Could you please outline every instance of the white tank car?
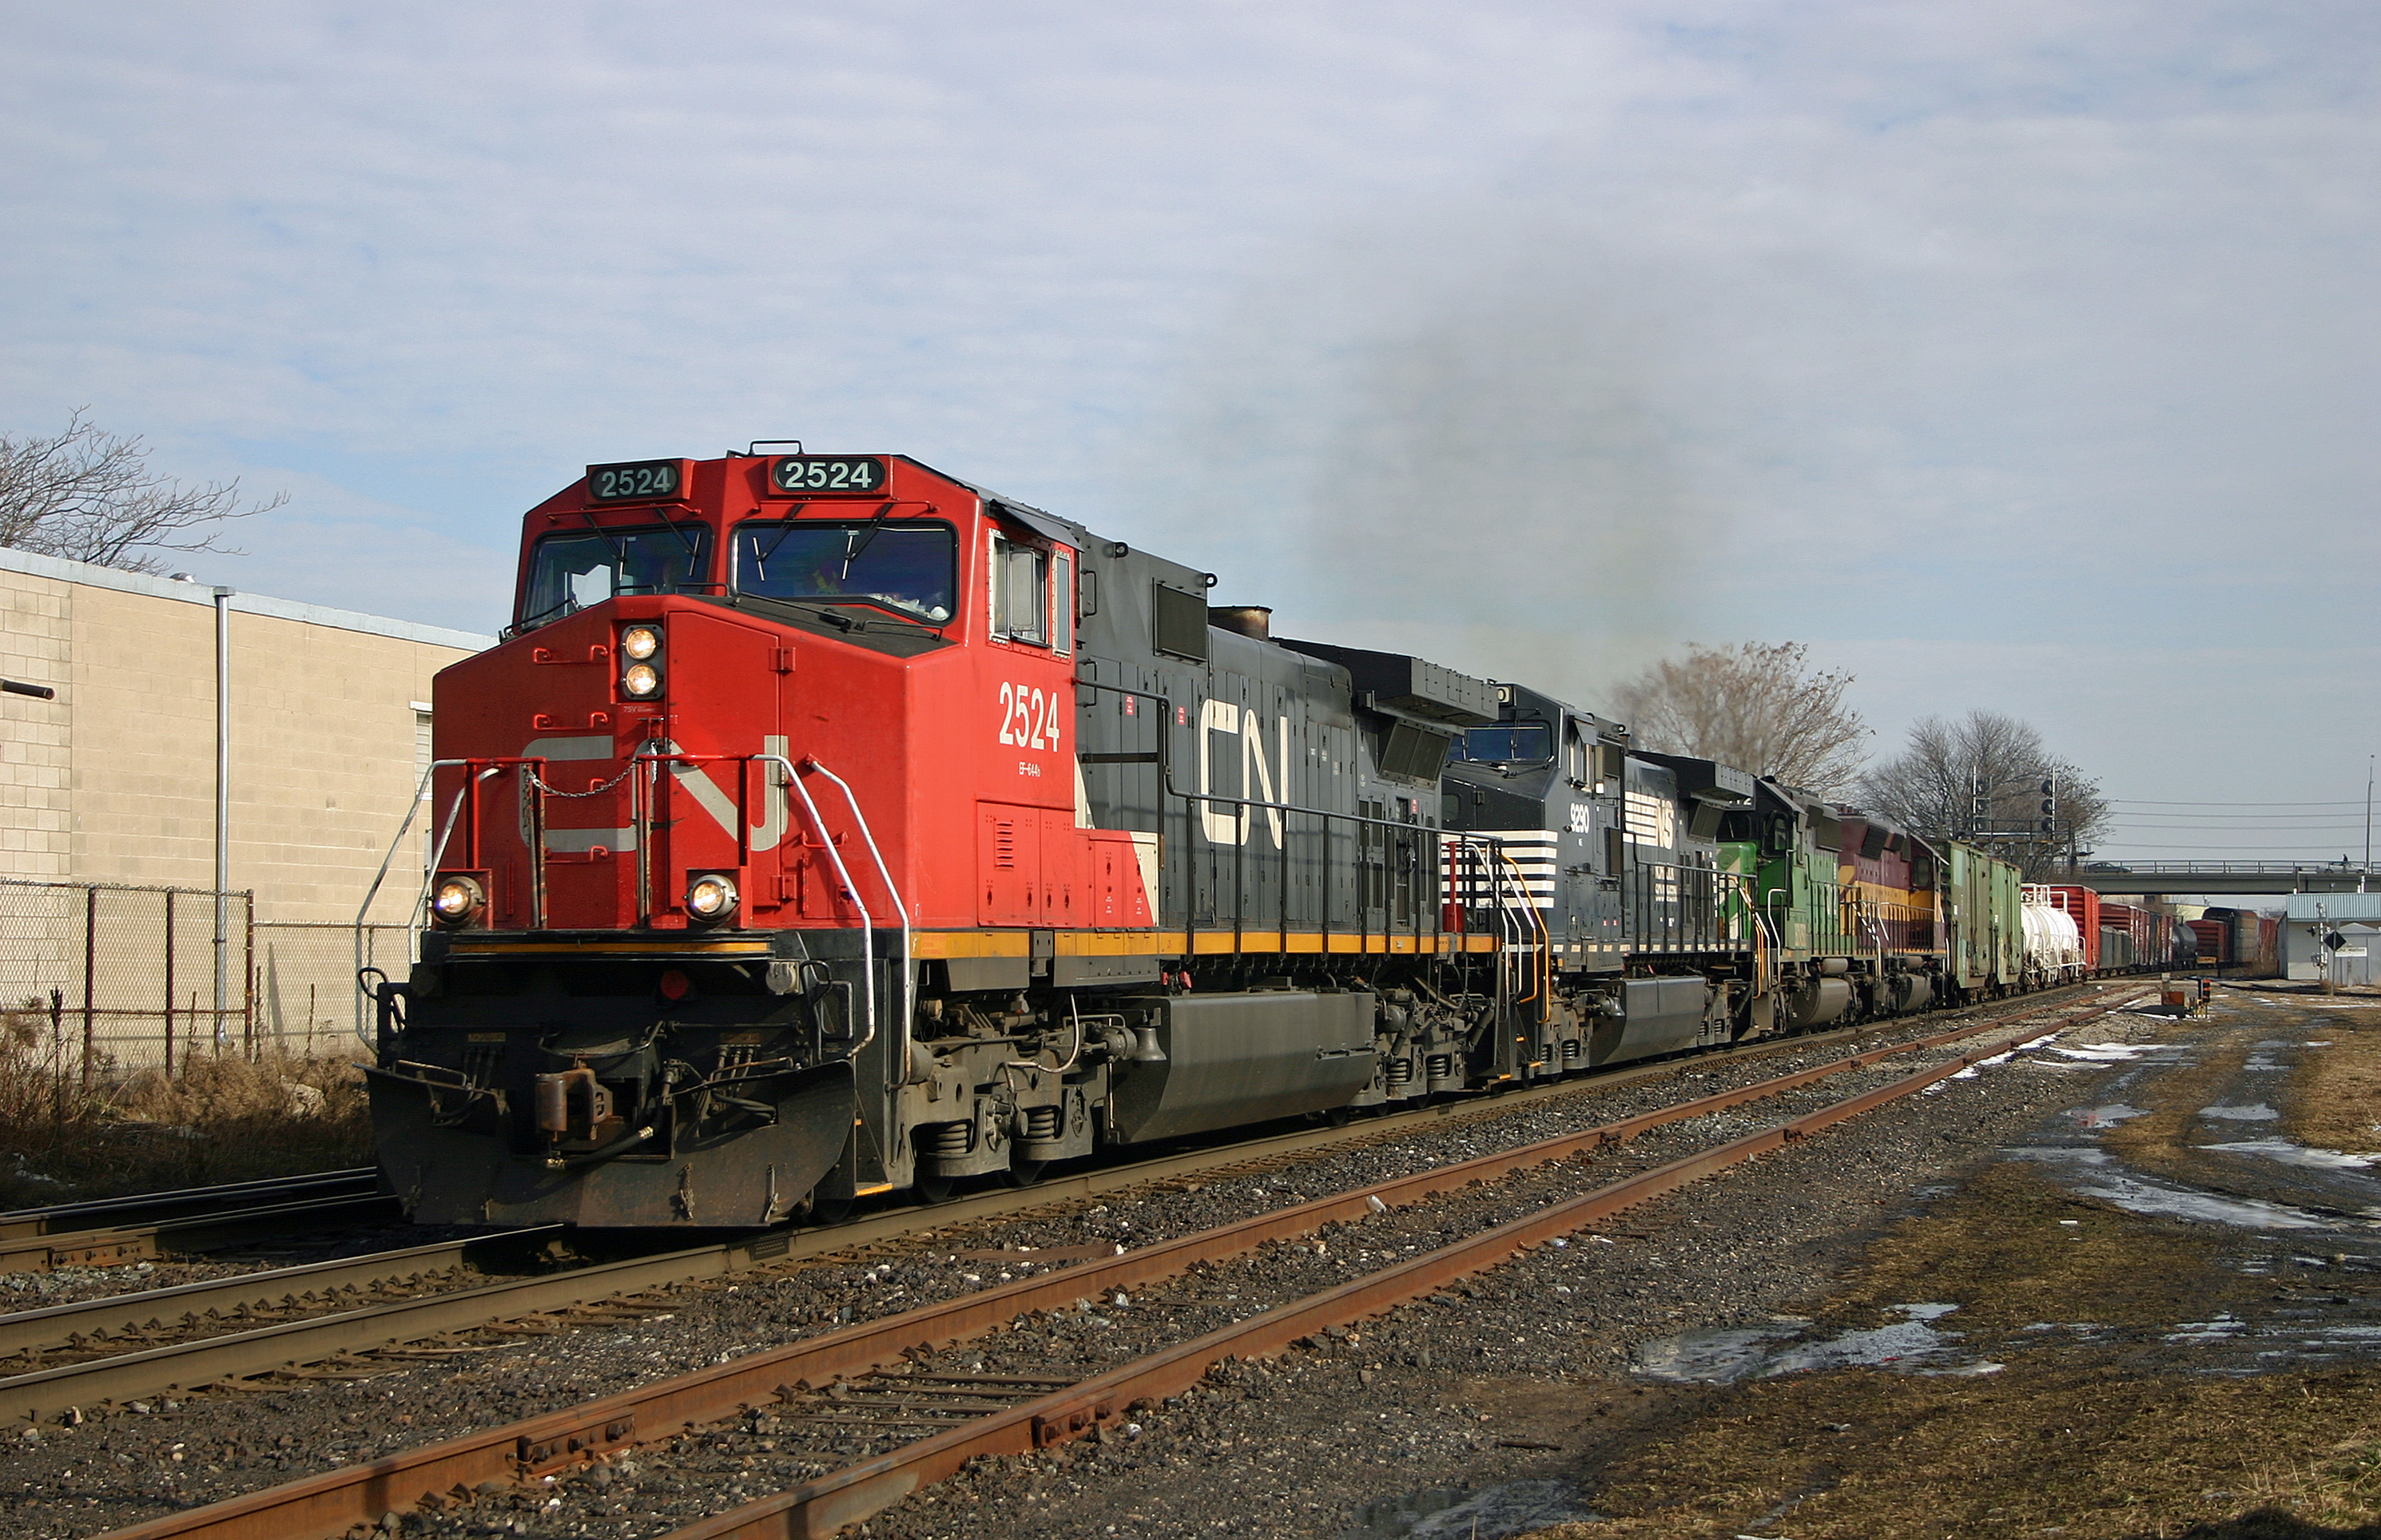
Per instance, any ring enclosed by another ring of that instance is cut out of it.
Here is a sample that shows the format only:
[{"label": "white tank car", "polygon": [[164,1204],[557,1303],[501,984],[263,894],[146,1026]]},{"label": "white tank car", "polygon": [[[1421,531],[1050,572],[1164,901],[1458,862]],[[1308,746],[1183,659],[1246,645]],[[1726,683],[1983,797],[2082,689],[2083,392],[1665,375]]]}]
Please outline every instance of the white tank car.
[{"label": "white tank car", "polygon": [[2073,917],[2049,902],[2040,890],[2029,884],[2025,890],[2022,912],[2027,972],[2034,988],[2082,980],[2086,969],[2080,933]]}]

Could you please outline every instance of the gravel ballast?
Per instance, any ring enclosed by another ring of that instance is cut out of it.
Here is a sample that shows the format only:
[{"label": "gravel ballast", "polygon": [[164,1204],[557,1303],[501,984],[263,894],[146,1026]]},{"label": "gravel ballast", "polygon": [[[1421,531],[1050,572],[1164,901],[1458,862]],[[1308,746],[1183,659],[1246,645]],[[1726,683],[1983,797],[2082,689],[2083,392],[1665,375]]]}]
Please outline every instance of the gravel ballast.
[{"label": "gravel ballast", "polygon": [[[997,1462],[874,1521],[872,1533],[958,1534],[984,1502],[1001,1506],[1003,1530],[1085,1532],[1105,1475],[1125,1477],[1118,1508],[1090,1529],[1146,1510],[1142,1472],[1230,1473],[1296,1494],[1246,1517],[1253,1527],[1326,1527],[1386,1496],[1370,1461],[1430,1484],[1490,1452],[1525,1474],[1531,1451],[1502,1447],[1497,1382],[1514,1375],[1576,1387],[1620,1428],[1679,1399],[1618,1383],[1632,1334],[1697,1324],[1799,1297],[1896,1203],[2052,1097],[2071,1097],[2070,1075],[2025,1070],[2021,1061],[1897,1106],[1630,1217],[1602,1238],[1544,1250],[1445,1296],[1272,1364],[1239,1365],[1215,1384],[1091,1442],[1032,1461]],[[13,1534],[74,1536],[552,1409],[1045,1267],[1028,1251],[1145,1243],[1433,1165],[1603,1122],[1841,1054],[1835,1046],[1706,1067],[1247,1174],[890,1243],[856,1255],[677,1292],[643,1322],[567,1332],[378,1375],[150,1406],[15,1439],[0,1471],[0,1504]],[[1837,1076],[1800,1093],[1650,1134],[1612,1157],[1534,1171],[1177,1279],[1135,1300],[1101,1300],[983,1339],[945,1358],[956,1373],[1087,1373],[1665,1159],[1727,1140],[1908,1073],[1924,1055]],[[403,1520],[405,1533],[646,1534],[820,1473],[874,1448],[863,1428],[806,1426],[791,1408],[645,1449],[582,1473]],[[1279,1463],[1301,1447],[1319,1462],[1311,1481]],[[1213,1533],[1225,1510],[1210,1503],[1182,1533]],[[1904,1035],[1945,1030],[1957,1018],[1912,1023]]]}]

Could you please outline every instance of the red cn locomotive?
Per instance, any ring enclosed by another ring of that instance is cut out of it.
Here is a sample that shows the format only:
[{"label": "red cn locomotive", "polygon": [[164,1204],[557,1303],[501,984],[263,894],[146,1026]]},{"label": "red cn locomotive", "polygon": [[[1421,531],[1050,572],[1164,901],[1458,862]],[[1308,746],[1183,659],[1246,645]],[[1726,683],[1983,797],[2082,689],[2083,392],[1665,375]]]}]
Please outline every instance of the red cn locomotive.
[{"label": "red cn locomotive", "polygon": [[1206,577],[894,455],[755,454],[604,466],[526,515],[515,618],[501,644],[437,677],[429,924],[409,978],[380,986],[380,1054],[370,1085],[384,1170],[421,1222],[754,1226],[879,1191],[998,1171],[1018,1180],[1102,1142],[1139,1142],[1529,1073],[1537,1047],[1494,1029],[1514,990],[1490,938],[1443,929],[1435,780],[1457,734],[1498,720],[1495,686],[1410,658],[1268,644],[1258,615],[1211,626]]}]

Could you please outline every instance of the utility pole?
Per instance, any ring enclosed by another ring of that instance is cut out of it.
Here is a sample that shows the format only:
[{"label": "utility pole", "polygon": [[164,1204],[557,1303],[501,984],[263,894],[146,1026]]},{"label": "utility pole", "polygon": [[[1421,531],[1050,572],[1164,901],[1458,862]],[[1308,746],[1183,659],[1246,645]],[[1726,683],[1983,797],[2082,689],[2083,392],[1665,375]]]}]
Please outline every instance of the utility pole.
[{"label": "utility pole", "polygon": [[2375,756],[2368,754],[2368,781],[2365,803],[2365,839],[2363,865],[2360,876],[2358,892],[2366,892],[2373,864],[2373,806]]},{"label": "utility pole", "polygon": [[230,665],[228,605],[237,591],[226,586],[213,588],[214,618],[216,742],[214,828],[214,1018],[216,1047],[219,1052],[227,1038],[226,1016],[230,998],[229,940],[226,891],[228,885],[231,751],[231,713],[228,697]]}]

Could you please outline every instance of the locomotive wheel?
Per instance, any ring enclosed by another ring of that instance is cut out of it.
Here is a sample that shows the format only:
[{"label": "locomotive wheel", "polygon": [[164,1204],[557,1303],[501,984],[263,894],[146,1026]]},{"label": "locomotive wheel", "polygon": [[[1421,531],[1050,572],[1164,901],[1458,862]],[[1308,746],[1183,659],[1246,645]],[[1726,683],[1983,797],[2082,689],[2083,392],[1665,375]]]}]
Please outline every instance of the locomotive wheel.
[{"label": "locomotive wheel", "polygon": [[1032,1186],[1042,1182],[1047,1162],[1040,1160],[1012,1159],[1011,1165],[1003,1171],[1003,1180],[1012,1188],[1024,1188]]},{"label": "locomotive wheel", "polygon": [[855,1200],[849,1197],[821,1197],[814,1200],[810,1216],[817,1223],[824,1225],[838,1224],[848,1219],[853,1210]]},{"label": "locomotive wheel", "polygon": [[948,1200],[952,1194],[957,1180],[950,1176],[921,1171],[916,1177],[913,1189],[921,1205],[936,1205]]}]

